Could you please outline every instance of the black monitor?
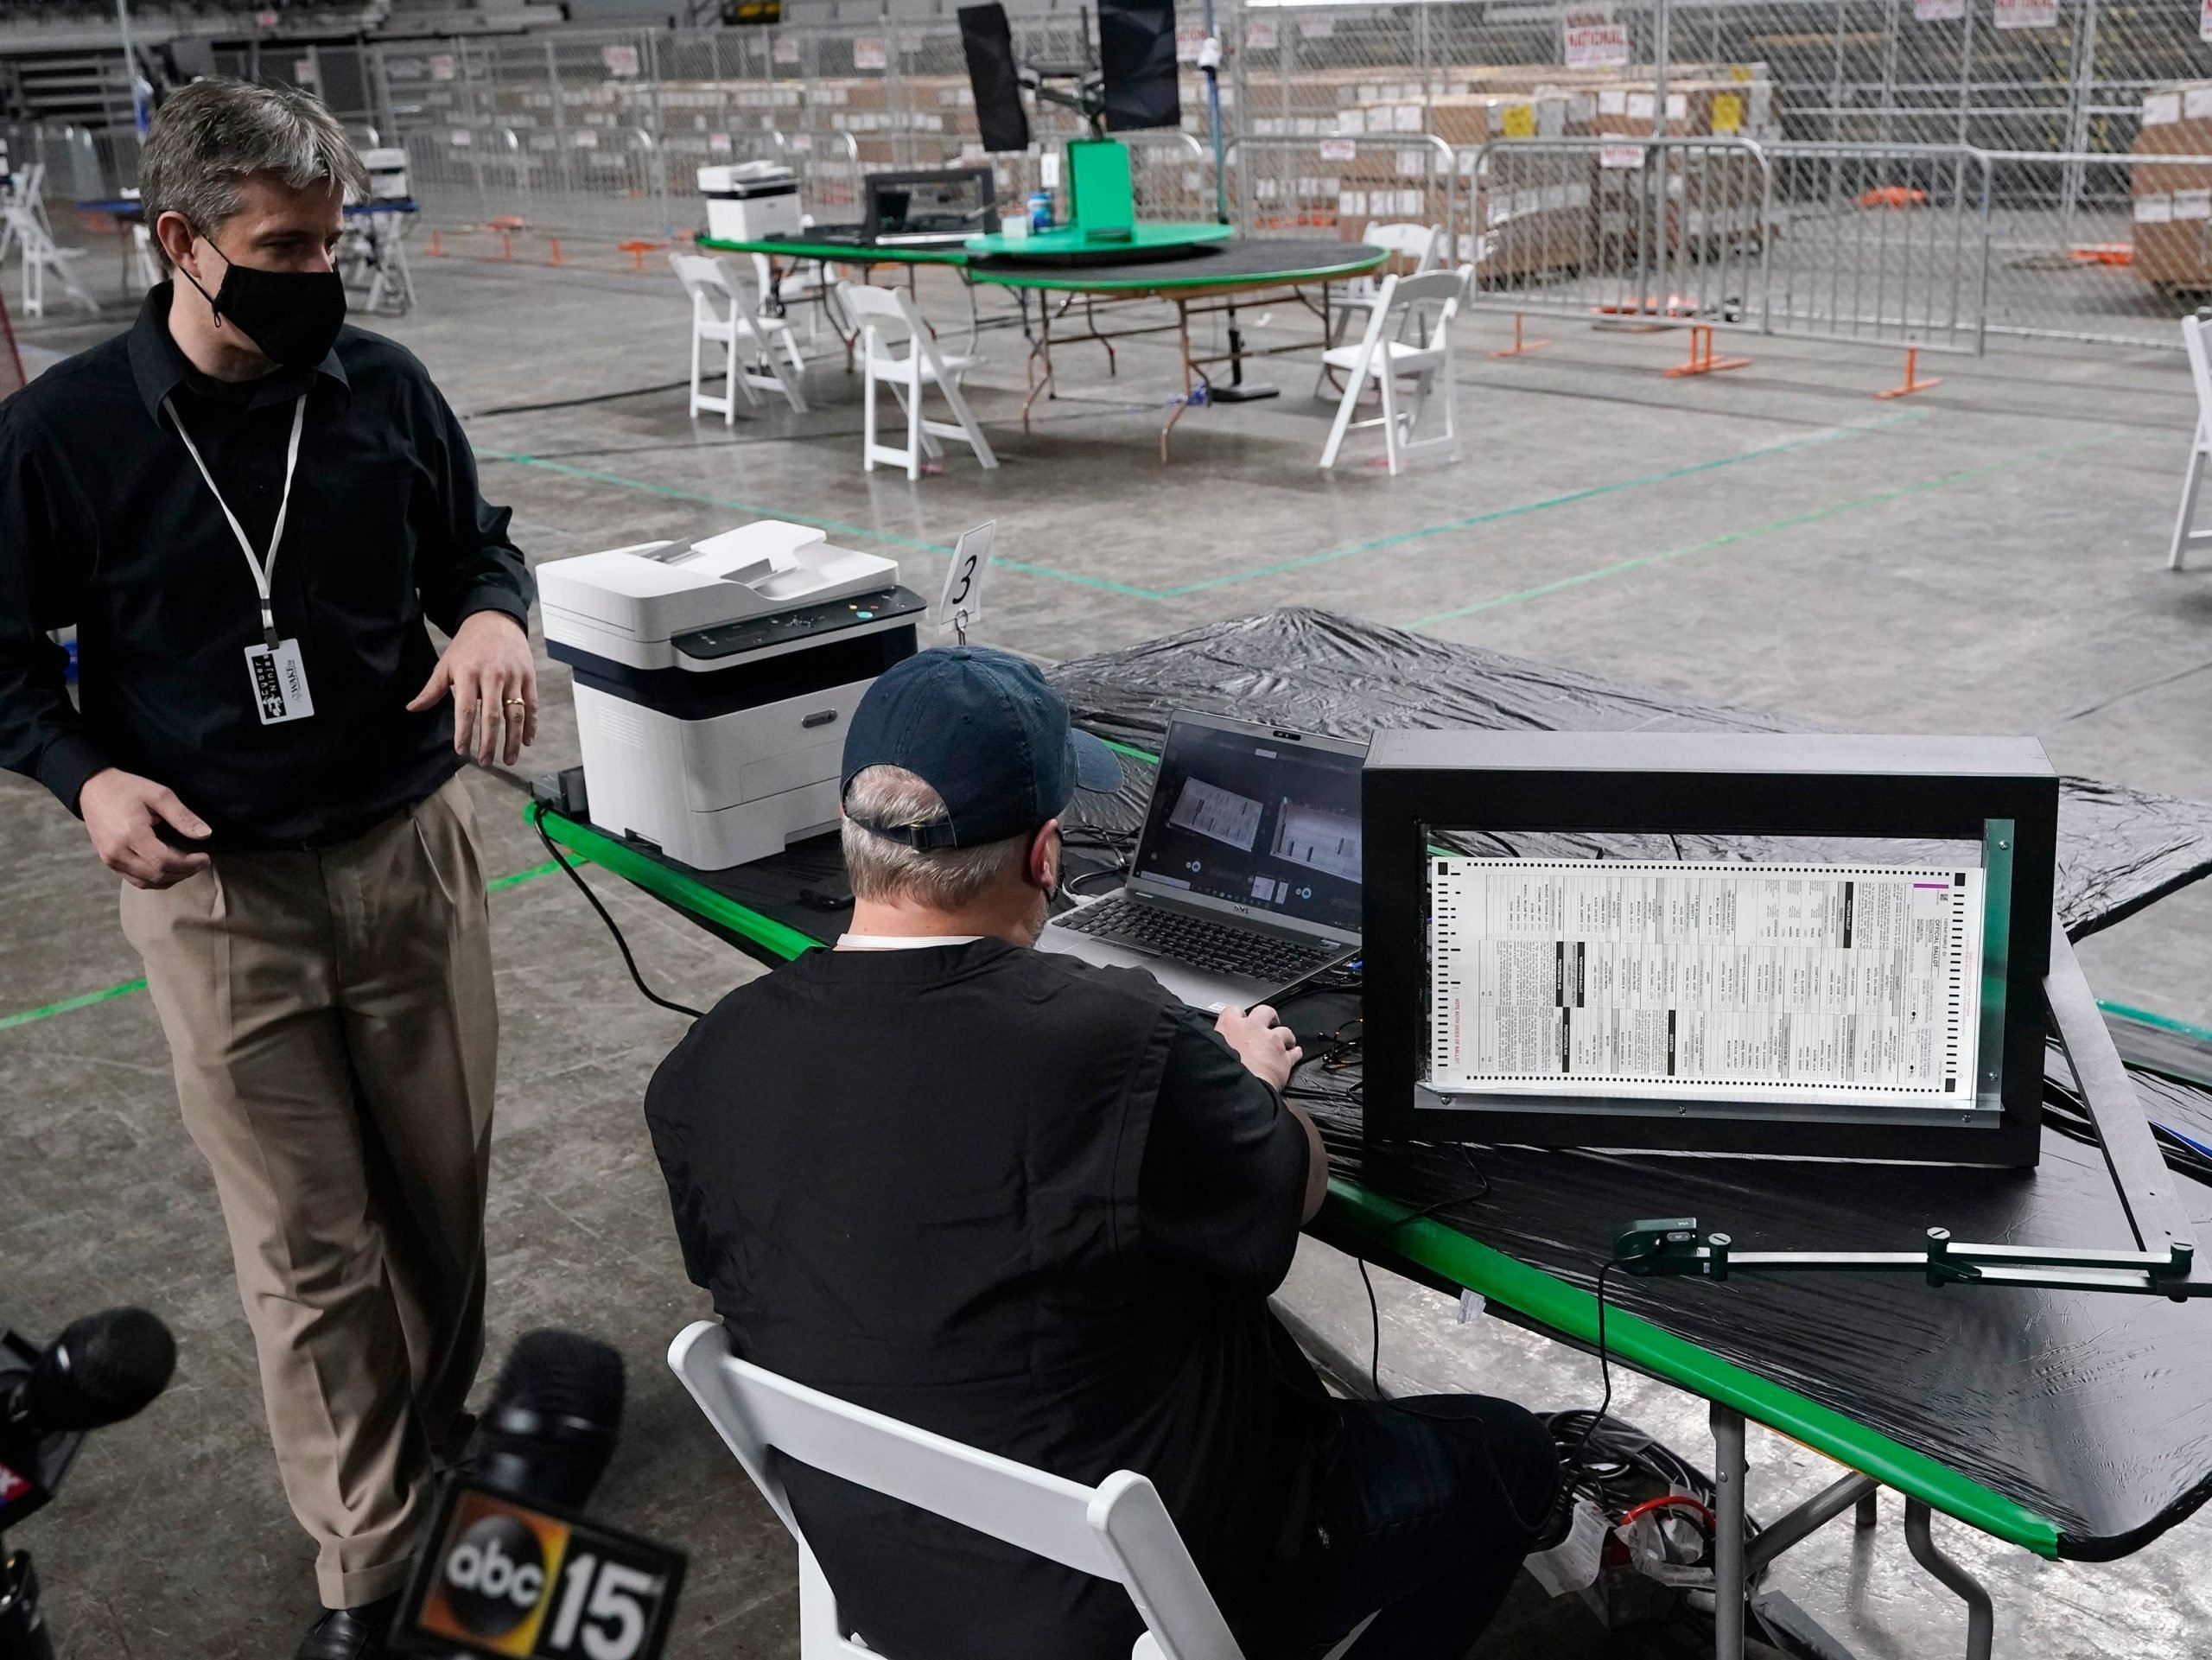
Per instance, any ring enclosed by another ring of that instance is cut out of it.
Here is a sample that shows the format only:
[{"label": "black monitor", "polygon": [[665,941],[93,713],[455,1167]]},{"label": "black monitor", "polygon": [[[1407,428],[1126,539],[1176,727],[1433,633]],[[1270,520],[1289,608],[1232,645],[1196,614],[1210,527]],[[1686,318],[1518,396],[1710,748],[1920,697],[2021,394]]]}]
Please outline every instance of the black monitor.
[{"label": "black monitor", "polygon": [[2033,739],[1819,735],[1408,731],[1377,734],[1363,779],[1366,1128],[1370,1137],[2032,1166],[2039,1153],[2058,784]]},{"label": "black monitor", "polygon": [[988,152],[1024,151],[1030,143],[1029,123],[1020,97],[1017,65],[1010,28],[1003,5],[991,0],[989,3],[961,7],[957,14],[973,94],[982,146]]},{"label": "black monitor", "polygon": [[871,174],[865,177],[866,207],[863,230],[866,239],[891,244],[960,239],[995,230],[995,187],[992,169],[979,167]]},{"label": "black monitor", "polygon": [[1104,103],[1104,126],[1109,131],[1177,127],[1181,122],[1173,0],[1098,0],[1097,12]]}]

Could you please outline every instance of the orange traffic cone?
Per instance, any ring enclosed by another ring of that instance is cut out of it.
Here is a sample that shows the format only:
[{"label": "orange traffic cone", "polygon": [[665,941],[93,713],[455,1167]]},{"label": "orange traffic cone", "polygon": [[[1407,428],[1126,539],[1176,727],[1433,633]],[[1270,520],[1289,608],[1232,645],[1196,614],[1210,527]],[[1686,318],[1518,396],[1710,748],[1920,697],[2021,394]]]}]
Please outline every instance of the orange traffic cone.
[{"label": "orange traffic cone", "polygon": [[442,256],[445,251],[442,245],[442,235],[439,230],[435,228],[431,231],[428,253],[433,256]]},{"label": "orange traffic cone", "polygon": [[566,263],[559,240],[557,237],[550,239],[550,264],[556,266],[564,265]]}]

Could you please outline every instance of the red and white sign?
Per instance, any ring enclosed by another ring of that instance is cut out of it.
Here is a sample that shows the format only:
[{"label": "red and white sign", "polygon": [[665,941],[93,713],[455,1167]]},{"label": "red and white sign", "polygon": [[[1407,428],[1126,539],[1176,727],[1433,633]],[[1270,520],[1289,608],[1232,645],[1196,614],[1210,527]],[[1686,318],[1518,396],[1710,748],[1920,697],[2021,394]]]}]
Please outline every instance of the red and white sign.
[{"label": "red and white sign", "polygon": [[1319,145],[1320,158],[1325,162],[1349,162],[1355,159],[1357,153],[1356,142],[1349,138],[1323,139]]},{"label": "red and white sign", "polygon": [[635,78],[640,73],[640,56],[635,46],[610,44],[602,48],[602,61],[609,74],[620,78]]},{"label": "red and white sign", "polygon": [[276,12],[264,10],[256,14],[255,18],[257,27],[264,30],[276,28],[280,19]]},{"label": "red and white sign", "polygon": [[[1244,26],[1244,43],[1248,50],[1268,50],[1276,48],[1279,43],[1278,24],[1274,18],[1247,18]],[[2212,0],[2207,0],[2208,10],[2212,12]]]},{"label": "red and white sign", "polygon": [[1176,60],[1181,63],[1196,63],[1206,37],[1206,31],[1203,26],[1185,25],[1178,28],[1176,33]]},{"label": "red and white sign", "polygon": [[1332,16],[1325,14],[1299,19],[1299,31],[1301,37],[1308,39],[1327,38],[1334,35],[1334,21]]},{"label": "red and white sign", "polygon": [[1610,143],[1600,146],[1600,166],[1606,169],[1640,169],[1645,165],[1646,149],[1643,145],[1630,143]]},{"label": "red and white sign", "polygon": [[1568,7],[1563,14],[1564,58],[1569,68],[1597,68],[1625,67],[1630,60],[1628,25],[1615,21],[1610,5]]},{"label": "red and white sign", "polygon": [[455,60],[452,54],[441,54],[432,55],[429,60],[431,80],[438,81],[453,81],[456,74]]},{"label": "red and white sign", "polygon": [[2204,0],[2201,9],[2199,31],[2201,38],[2212,42],[2212,0]]},{"label": "red and white sign", "polygon": [[855,70],[886,70],[887,60],[886,41],[880,37],[856,37],[853,42],[853,60]]},{"label": "red and white sign", "polygon": [[0,1463],[0,1509],[3,1509],[30,1491],[30,1483],[7,1466]]},{"label": "red and white sign", "polygon": [[2058,21],[2059,0],[1994,0],[1994,22],[1998,29],[2013,29],[2055,28]]},{"label": "red and white sign", "polygon": [[1914,0],[1914,16],[1921,22],[1960,20],[1965,17],[1967,10],[1967,0]]}]

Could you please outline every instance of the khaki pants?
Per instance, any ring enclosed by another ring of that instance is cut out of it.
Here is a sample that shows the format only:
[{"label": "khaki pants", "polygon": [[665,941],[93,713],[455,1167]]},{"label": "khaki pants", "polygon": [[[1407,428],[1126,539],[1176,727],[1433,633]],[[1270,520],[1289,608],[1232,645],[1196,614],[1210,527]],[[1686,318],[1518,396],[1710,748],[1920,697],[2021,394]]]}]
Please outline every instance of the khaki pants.
[{"label": "khaki pants", "polygon": [[483,876],[469,802],[458,776],[410,811],[346,844],[315,851],[219,855],[207,869],[166,891],[122,890],[122,926],[144,960],[151,994],[169,1044],[185,1125],[212,1169],[232,1248],[239,1290],[257,1352],[266,1412],[282,1480],[295,1515],[318,1545],[317,1585],[327,1606],[356,1606],[401,1588],[430,1495],[431,1457],[456,1455],[467,1430],[461,1411],[482,1354],[485,1209],[498,1031]]}]

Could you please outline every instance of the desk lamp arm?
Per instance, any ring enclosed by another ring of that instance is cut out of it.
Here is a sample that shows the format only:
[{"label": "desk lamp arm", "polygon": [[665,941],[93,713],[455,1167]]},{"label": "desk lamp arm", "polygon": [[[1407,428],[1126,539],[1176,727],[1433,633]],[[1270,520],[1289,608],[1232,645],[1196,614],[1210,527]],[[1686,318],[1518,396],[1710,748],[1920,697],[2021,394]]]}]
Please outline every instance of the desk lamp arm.
[{"label": "desk lamp arm", "polygon": [[1616,1237],[1614,1256],[1623,1271],[1639,1277],[1702,1277],[1723,1282],[1735,1274],[1778,1272],[1903,1273],[1924,1275],[1930,1285],[1997,1285],[2164,1295],[2177,1301],[2212,1294],[2212,1281],[2195,1272],[2193,1233],[2129,1075],[2063,929],[2054,924],[2050,970],[2043,983],[2047,1007],[2139,1249],[2124,1250],[1971,1243],[1955,1241],[1946,1228],[1929,1228],[1919,1251],[1737,1251],[1726,1232],[1700,1233],[1696,1218],[1639,1219]]}]

